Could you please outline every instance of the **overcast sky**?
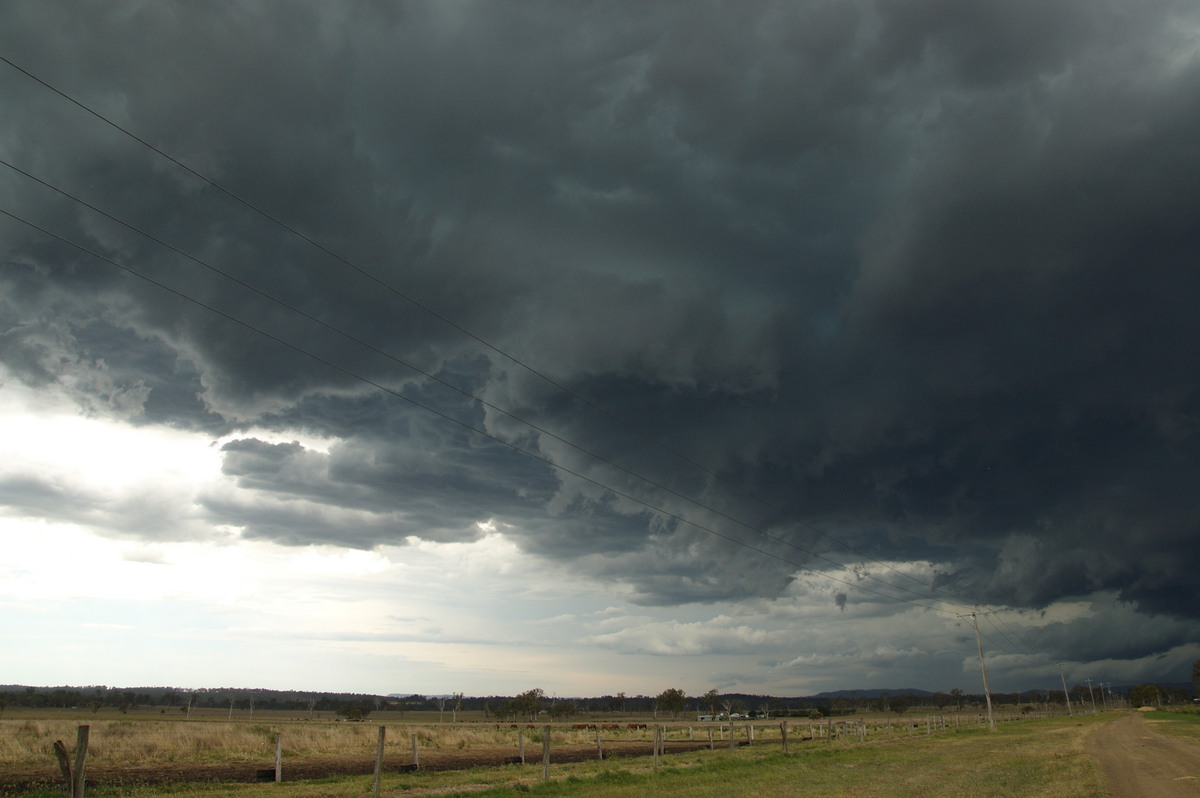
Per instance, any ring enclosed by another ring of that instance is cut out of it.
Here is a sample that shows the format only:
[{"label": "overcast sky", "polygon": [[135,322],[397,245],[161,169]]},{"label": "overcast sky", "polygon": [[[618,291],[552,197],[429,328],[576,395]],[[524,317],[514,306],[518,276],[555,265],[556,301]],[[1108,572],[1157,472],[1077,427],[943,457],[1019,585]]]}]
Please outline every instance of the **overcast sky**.
[{"label": "overcast sky", "polygon": [[539,687],[559,696],[711,689],[792,695],[865,687],[982,690],[970,613],[977,608],[993,691],[1056,686],[1060,662],[1070,682],[1187,681],[1200,641],[1200,8],[1194,1],[991,0],[740,2],[30,2],[5,2],[0,47],[0,321],[0,671],[3,682],[503,694]]}]

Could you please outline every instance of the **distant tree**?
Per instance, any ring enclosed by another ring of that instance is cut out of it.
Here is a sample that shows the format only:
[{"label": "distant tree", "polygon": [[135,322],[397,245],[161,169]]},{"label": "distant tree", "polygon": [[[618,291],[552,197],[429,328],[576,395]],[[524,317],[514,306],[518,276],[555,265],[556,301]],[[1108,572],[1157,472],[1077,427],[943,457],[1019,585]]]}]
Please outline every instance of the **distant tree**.
[{"label": "distant tree", "polygon": [[1133,707],[1148,706],[1161,704],[1160,692],[1157,686],[1146,684],[1139,684],[1129,690],[1129,701]]},{"label": "distant tree", "polygon": [[444,712],[447,701],[446,697],[438,697],[435,701],[439,711],[439,723],[443,722],[444,716]]},{"label": "distant tree", "polygon": [[1191,676],[1193,687],[1196,693],[1200,694],[1200,659],[1197,659],[1192,663]]},{"label": "distant tree", "polygon": [[536,719],[537,714],[541,711],[541,701],[545,694],[543,688],[534,688],[518,695],[512,700],[514,713],[528,718],[530,722]]},{"label": "distant tree", "polygon": [[371,702],[361,701],[347,702],[341,705],[337,710],[337,714],[346,718],[351,721],[360,721],[369,716],[373,708]]},{"label": "distant tree", "polygon": [[713,688],[706,692],[702,698],[702,700],[709,709],[712,715],[717,715],[719,694],[716,688]]},{"label": "distant tree", "polygon": [[551,717],[557,719],[570,717],[574,715],[577,708],[574,701],[566,700],[557,701],[552,701],[549,712]]},{"label": "distant tree", "polygon": [[657,696],[656,700],[659,707],[662,711],[670,713],[673,717],[677,717],[683,709],[687,699],[686,694],[683,690],[676,688],[670,688],[665,690]]},{"label": "distant tree", "polygon": [[453,693],[452,716],[452,722],[457,723],[457,715],[462,709],[464,697],[464,692]]},{"label": "distant tree", "polygon": [[907,696],[899,695],[889,698],[889,709],[897,714],[903,714],[909,709],[909,701]]},{"label": "distant tree", "polygon": [[964,694],[962,689],[955,688],[950,691],[950,695],[956,705],[957,710],[961,710],[963,707],[963,702]]},{"label": "distant tree", "polygon": [[612,712],[623,712],[625,708],[626,696],[624,692],[619,692],[609,700],[609,710]]}]

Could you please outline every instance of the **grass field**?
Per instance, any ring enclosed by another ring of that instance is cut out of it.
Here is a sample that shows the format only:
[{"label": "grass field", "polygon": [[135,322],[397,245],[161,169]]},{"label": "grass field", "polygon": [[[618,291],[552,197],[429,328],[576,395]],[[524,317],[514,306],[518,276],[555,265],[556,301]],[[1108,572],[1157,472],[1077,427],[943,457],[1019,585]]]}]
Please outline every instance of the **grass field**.
[{"label": "grass field", "polygon": [[[865,744],[852,737],[793,744],[786,755],[765,726],[759,733],[757,746],[678,753],[662,758],[656,770],[650,756],[551,766],[551,781],[543,783],[541,764],[449,772],[385,773],[381,786],[384,795],[512,795],[526,793],[553,796],[778,796],[802,794],[820,796],[1095,796],[1103,793],[1099,772],[1082,747],[1087,731],[1113,716],[1098,715],[1001,723],[994,734],[975,724],[948,727],[943,733],[926,736],[919,727],[889,739],[881,733]],[[292,752],[372,751],[377,725],[261,719],[262,723],[222,721],[214,717],[202,723],[146,719],[93,720],[98,759],[144,761],[149,744],[155,760],[261,761],[263,749],[279,728]],[[369,795],[373,784],[368,775],[266,785],[189,783],[163,786],[88,787],[89,798],[147,798],[160,795],[192,795],[213,798],[307,798]],[[53,739],[73,742],[76,721],[9,718],[0,723],[0,765],[35,758],[44,762]],[[510,743],[513,734],[506,724],[463,724],[455,726],[411,726],[429,749]],[[1182,714],[1179,721],[1162,712],[1162,725],[1200,731],[1199,715]],[[594,733],[561,729],[555,732],[555,745],[594,739]],[[21,793],[24,798],[58,798],[59,789]],[[408,746],[408,725],[393,735],[395,745]],[[673,732],[676,739],[688,733],[682,726]]]},{"label": "grass field", "polygon": [[1154,731],[1194,742],[1200,743],[1200,708],[1187,707],[1147,713],[1144,716],[1148,726]]}]

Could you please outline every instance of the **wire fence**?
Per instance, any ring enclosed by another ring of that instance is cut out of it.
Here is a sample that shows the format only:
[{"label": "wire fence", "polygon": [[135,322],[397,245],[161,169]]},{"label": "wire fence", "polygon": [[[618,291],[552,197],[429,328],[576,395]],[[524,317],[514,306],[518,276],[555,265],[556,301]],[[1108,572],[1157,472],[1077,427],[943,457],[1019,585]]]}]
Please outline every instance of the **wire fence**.
[{"label": "wire fence", "polygon": [[[415,769],[446,770],[489,765],[498,766],[541,764],[548,778],[550,765],[615,757],[652,756],[657,767],[659,757],[678,752],[754,746],[774,747],[785,752],[821,745],[844,745],[922,737],[989,724],[985,713],[954,713],[890,718],[883,717],[648,723],[545,723],[373,724],[362,722],[271,723],[120,720],[79,725],[65,720],[0,720],[0,768],[7,776],[0,778],[0,792],[64,783],[68,795],[81,798],[84,783],[110,785],[199,781],[288,781],[339,775],[376,775]],[[1027,711],[995,714],[998,723],[1067,713]]]}]

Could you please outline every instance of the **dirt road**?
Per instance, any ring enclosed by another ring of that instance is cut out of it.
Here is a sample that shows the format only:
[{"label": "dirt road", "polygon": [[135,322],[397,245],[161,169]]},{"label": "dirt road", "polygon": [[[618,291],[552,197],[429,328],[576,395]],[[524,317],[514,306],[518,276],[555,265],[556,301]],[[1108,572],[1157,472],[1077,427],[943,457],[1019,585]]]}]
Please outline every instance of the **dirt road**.
[{"label": "dirt road", "polygon": [[1200,795],[1200,746],[1152,732],[1139,713],[1131,713],[1097,729],[1089,735],[1085,743],[1087,750],[1097,761],[1107,780],[1110,798],[1195,798]]}]

